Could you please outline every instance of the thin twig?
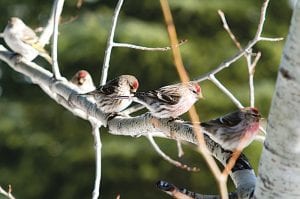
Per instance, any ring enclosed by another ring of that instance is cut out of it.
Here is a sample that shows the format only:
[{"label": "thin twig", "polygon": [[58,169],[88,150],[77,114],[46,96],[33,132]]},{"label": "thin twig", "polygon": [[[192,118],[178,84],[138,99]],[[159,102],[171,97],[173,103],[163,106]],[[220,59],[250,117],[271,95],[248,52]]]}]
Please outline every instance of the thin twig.
[{"label": "thin twig", "polygon": [[62,12],[63,8],[63,3],[55,4],[54,2],[52,9],[50,18],[49,18],[47,26],[43,28],[43,31],[39,38],[39,42],[43,47],[47,44],[49,43],[51,36],[53,32],[54,20],[55,13],[60,16]]},{"label": "thin twig", "polygon": [[[113,47],[120,47],[131,48],[140,50],[149,51],[166,51],[171,50],[171,47],[170,46],[164,47],[146,47],[132,44],[124,43],[115,43],[114,42]],[[187,40],[182,40],[174,47],[178,47],[187,42]]]},{"label": "thin twig", "polygon": [[226,20],[224,12],[222,10],[218,10],[218,13],[222,21],[224,29],[225,29],[231,38],[234,42],[235,44],[238,48],[238,49],[242,51],[242,48],[240,44],[233,33],[232,32]]},{"label": "thin twig", "polygon": [[200,82],[209,79],[210,74],[211,75],[214,75],[221,71],[225,68],[230,66],[231,64],[235,62],[247,53],[257,42],[262,41],[279,41],[283,39],[281,38],[271,38],[261,37],[261,35],[263,28],[265,19],[266,11],[269,1],[270,0],[265,0],[262,6],[261,11],[260,19],[258,24],[257,31],[254,38],[248,44],[243,50],[239,52],[235,55],[227,60],[223,62],[213,70],[195,79],[195,81]]},{"label": "thin twig", "polygon": [[0,186],[0,194],[4,195],[5,196],[9,199],[15,199],[15,197],[11,194],[12,190],[11,185],[9,185],[9,189],[10,190],[6,191]]},{"label": "thin twig", "polygon": [[184,164],[183,164],[180,162],[173,159],[163,152],[157,144],[154,139],[153,136],[149,135],[147,137],[149,141],[157,153],[164,159],[171,164],[172,164],[179,168],[189,171],[197,172],[201,169],[194,167],[190,167]]},{"label": "thin twig", "polygon": [[240,140],[238,145],[235,151],[233,151],[232,155],[229,160],[224,169],[222,173],[223,177],[227,180],[229,174],[231,170],[234,166],[237,160],[240,156],[244,148],[246,143],[247,143],[250,138],[250,135],[246,134],[240,139]]},{"label": "thin twig", "polygon": [[[254,86],[254,77],[255,67],[257,64],[261,56],[261,52],[258,52],[255,57],[254,61],[252,63],[252,48],[250,48],[244,55],[245,59],[246,58],[249,75],[249,90],[250,106],[253,107],[255,106]],[[218,14],[219,14],[223,23],[223,26],[237,47],[240,51],[243,51],[242,47],[238,40],[237,40],[235,36],[232,32],[229,26],[225,17],[225,14],[220,10],[218,10]]]},{"label": "thin twig", "polygon": [[76,6],[77,8],[81,8],[81,7],[83,4],[84,0],[77,0]]},{"label": "thin twig", "polygon": [[269,41],[274,42],[281,41],[285,38],[283,37],[275,38],[261,37],[260,36],[260,41]]},{"label": "thin twig", "polygon": [[[169,38],[172,48],[173,57],[176,68],[182,82],[188,82],[189,78],[183,64],[179,48],[174,48],[174,47],[178,42],[175,26],[173,22],[172,16],[168,2],[168,0],[160,0],[160,2],[163,13],[167,27]],[[200,125],[193,125],[193,130],[199,143],[198,146],[199,151],[201,152],[204,158],[208,164],[215,178],[221,183],[218,179],[221,173],[215,161],[212,157],[207,148],[206,144],[204,140],[204,137],[199,126]],[[194,106],[193,105],[189,111],[189,113],[192,123],[199,123],[200,121],[199,117]],[[220,190],[221,196],[222,194],[223,199],[228,199],[228,193],[226,185],[224,186],[220,184],[219,183]]]},{"label": "thin twig", "polygon": [[63,7],[64,1],[65,0],[57,0],[53,3],[55,4],[54,13],[54,21],[52,39],[52,71],[55,79],[61,79],[61,75],[59,70],[58,61],[58,54],[57,56],[58,50],[58,29],[60,14],[60,12],[58,12],[58,8]]},{"label": "thin twig", "polygon": [[[253,82],[254,72],[252,73],[250,72],[253,64],[251,63],[252,57],[252,48],[250,48],[247,53],[244,54],[245,59],[246,58],[249,74],[249,84],[250,106],[253,107],[254,107],[254,86]],[[240,51],[243,51],[242,47],[240,43],[232,32],[229,26],[225,17],[225,14],[220,10],[218,10],[218,14],[219,14],[223,24],[224,29],[226,30],[232,40]],[[228,93],[231,97],[232,95],[222,84],[222,87],[220,88],[225,88],[226,90],[221,89],[221,90],[228,95]]]},{"label": "thin twig", "polygon": [[107,46],[105,51],[104,62],[102,68],[102,72],[101,76],[100,85],[104,85],[106,82],[108,73],[109,65],[111,54],[112,49],[114,44],[114,38],[116,26],[119,14],[124,0],[119,0],[115,9],[114,14],[112,19],[112,23],[110,31],[108,40],[107,41]]},{"label": "thin twig", "polygon": [[218,81],[214,75],[210,75],[209,78],[209,80],[213,82],[217,87],[225,93],[238,108],[243,108],[244,106],[240,103],[238,99],[236,99],[232,93],[219,81]]},{"label": "thin twig", "polygon": [[176,30],[174,25],[172,16],[169,5],[168,4],[168,0],[160,0],[160,2],[164,16],[165,20],[165,24],[166,24],[170,42],[171,44],[172,52],[175,66],[182,82],[188,82],[189,80],[188,74],[187,73],[184,67],[182,60],[181,54],[179,48],[174,47],[178,44],[178,42]]},{"label": "thin twig", "polygon": [[94,187],[93,194],[93,199],[98,199],[100,190],[101,174],[101,161],[102,157],[101,153],[102,143],[101,141],[99,129],[101,125],[98,123],[93,122],[91,121],[92,128],[92,132],[94,139],[94,144],[96,163],[96,170]]},{"label": "thin twig", "polygon": [[255,68],[261,56],[261,52],[258,52],[255,57],[254,61],[251,64],[251,55],[249,56],[250,58],[246,59],[250,61],[247,61],[249,76],[249,85],[250,101],[250,106],[253,107],[255,106],[255,97],[254,92],[255,94],[254,87],[254,78]]},{"label": "thin twig", "polygon": [[183,156],[184,154],[184,153],[181,141],[178,139],[176,141],[177,145],[178,155],[179,158]]}]

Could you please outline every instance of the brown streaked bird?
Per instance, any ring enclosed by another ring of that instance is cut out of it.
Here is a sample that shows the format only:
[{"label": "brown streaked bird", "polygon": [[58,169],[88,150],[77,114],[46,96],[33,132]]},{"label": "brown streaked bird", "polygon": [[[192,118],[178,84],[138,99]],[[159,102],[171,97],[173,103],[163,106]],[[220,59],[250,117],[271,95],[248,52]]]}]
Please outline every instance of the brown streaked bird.
[{"label": "brown streaked bird", "polygon": [[129,106],[132,102],[132,99],[127,98],[125,99],[118,98],[117,96],[125,96],[130,95],[135,92],[139,88],[139,83],[135,76],[129,75],[122,75],[120,76],[115,78],[109,81],[104,85],[100,86],[94,90],[90,92],[82,94],[83,95],[93,96],[96,102],[98,108],[102,110],[105,113],[117,113],[123,110]]},{"label": "brown streaked bird", "polygon": [[136,92],[130,97],[134,101],[143,105],[150,111],[153,116],[160,118],[176,118],[181,115],[188,111],[191,107],[198,99],[202,98],[202,93],[201,88],[198,83],[192,81],[185,83],[180,83],[172,85],[165,86],[158,89],[144,92]]}]

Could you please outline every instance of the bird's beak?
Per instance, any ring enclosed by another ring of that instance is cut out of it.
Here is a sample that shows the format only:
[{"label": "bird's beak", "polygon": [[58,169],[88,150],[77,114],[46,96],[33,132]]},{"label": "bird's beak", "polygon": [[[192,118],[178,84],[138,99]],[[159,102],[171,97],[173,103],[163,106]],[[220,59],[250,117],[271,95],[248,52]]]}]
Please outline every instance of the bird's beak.
[{"label": "bird's beak", "polygon": [[201,91],[200,94],[198,96],[199,99],[205,98],[204,97],[202,93]]},{"label": "bird's beak", "polygon": [[82,78],[80,78],[79,81],[80,84],[83,84],[84,83],[84,79]]}]

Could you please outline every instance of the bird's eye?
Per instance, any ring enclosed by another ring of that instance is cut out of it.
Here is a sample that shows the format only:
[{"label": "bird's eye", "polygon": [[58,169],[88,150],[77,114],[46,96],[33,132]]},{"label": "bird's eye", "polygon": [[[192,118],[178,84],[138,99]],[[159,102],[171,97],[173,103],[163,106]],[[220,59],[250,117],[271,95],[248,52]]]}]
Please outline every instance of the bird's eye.
[{"label": "bird's eye", "polygon": [[136,81],[134,81],[131,85],[130,83],[130,88],[133,89],[137,89],[139,86],[138,82]]},{"label": "bird's eye", "polygon": [[201,92],[201,89],[199,85],[197,83],[195,86],[195,89],[192,91],[197,94]]},{"label": "bird's eye", "polygon": [[256,117],[261,117],[261,115],[256,113],[251,113],[251,116]]}]

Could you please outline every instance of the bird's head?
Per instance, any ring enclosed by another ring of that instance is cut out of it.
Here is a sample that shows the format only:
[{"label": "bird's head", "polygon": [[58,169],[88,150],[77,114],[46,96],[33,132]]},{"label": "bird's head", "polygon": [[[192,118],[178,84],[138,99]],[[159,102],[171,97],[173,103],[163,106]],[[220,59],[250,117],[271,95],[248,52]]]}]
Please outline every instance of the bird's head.
[{"label": "bird's head", "polygon": [[132,93],[136,92],[139,86],[139,82],[138,82],[137,78],[131,75],[124,75],[125,80],[126,79],[130,89],[130,93]]},{"label": "bird's head", "polygon": [[85,70],[81,70],[79,71],[74,75],[70,81],[74,84],[78,86],[83,86],[81,85],[88,84],[86,85],[90,84],[93,85],[93,81],[91,76],[89,72]]},{"label": "bird's head", "polygon": [[20,18],[16,17],[11,17],[8,21],[8,25],[11,27],[19,27],[19,26],[23,27],[24,25],[24,23]]},{"label": "bird's head", "polygon": [[260,113],[258,109],[254,107],[245,107],[247,108],[243,108],[242,110],[245,114],[247,118],[251,118],[253,120],[257,122],[259,122],[261,118],[262,118]]},{"label": "bird's head", "polygon": [[189,90],[193,93],[193,96],[194,94],[196,98],[203,98],[202,91],[201,87],[200,86],[197,82],[190,82],[189,86]]},{"label": "bird's head", "polygon": [[88,72],[84,70],[79,70],[81,71],[78,71],[76,76],[78,84],[81,85],[85,82],[87,77],[90,76]]}]

